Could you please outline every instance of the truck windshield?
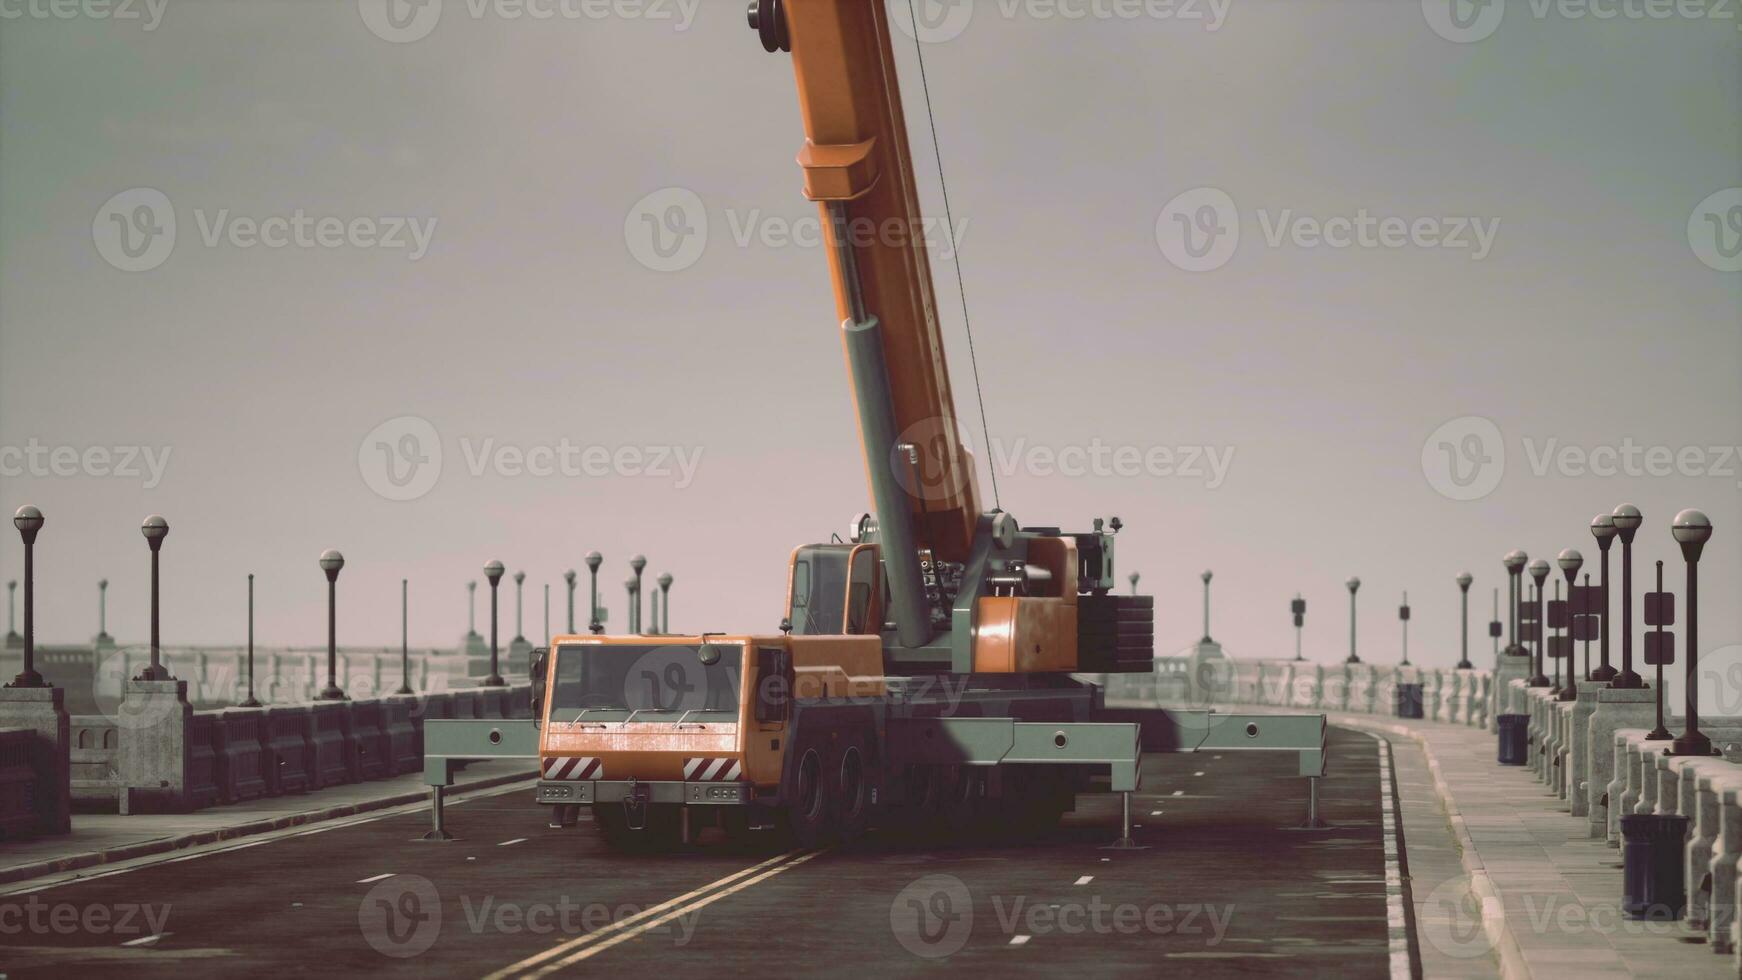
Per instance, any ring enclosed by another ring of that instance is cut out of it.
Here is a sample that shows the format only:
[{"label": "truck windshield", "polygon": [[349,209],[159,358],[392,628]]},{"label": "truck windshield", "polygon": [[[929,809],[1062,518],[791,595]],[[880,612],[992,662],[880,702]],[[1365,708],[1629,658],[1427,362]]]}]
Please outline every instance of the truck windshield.
[{"label": "truck windshield", "polygon": [[711,643],[720,656],[714,664],[703,664],[699,644],[627,645],[570,644],[559,647],[550,697],[552,721],[641,721],[729,721],[737,719],[743,656],[741,644]]}]

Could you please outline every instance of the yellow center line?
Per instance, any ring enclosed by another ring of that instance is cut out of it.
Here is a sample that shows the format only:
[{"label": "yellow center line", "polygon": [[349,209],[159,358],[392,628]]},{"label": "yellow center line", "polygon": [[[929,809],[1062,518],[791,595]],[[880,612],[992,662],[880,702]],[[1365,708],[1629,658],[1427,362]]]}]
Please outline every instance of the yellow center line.
[{"label": "yellow center line", "polygon": [[800,850],[793,850],[746,868],[657,905],[541,952],[519,962],[487,975],[483,980],[501,980],[536,968],[545,962],[652,918],[709,892],[801,854]]},{"label": "yellow center line", "polygon": [[614,946],[637,937],[683,915],[697,911],[717,901],[795,867],[817,856],[820,852],[809,852],[785,864],[777,866],[725,889],[713,893],[686,906],[618,932],[602,942],[585,947],[557,962],[525,975],[522,980],[537,980],[557,971],[579,963]]}]

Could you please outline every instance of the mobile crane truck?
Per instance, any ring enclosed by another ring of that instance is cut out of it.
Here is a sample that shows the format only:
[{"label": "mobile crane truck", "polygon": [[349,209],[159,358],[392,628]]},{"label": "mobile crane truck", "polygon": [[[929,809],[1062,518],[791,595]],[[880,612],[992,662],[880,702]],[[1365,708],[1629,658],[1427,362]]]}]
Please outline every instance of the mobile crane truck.
[{"label": "mobile crane truck", "polygon": [[[1324,716],[1239,717],[1173,710],[1107,711],[1099,687],[1071,675],[1151,671],[1154,654],[1153,597],[1115,595],[1115,519],[1082,533],[1020,523],[1009,512],[982,509],[972,456],[958,430],[923,235],[907,233],[923,227],[887,12],[883,0],[761,0],[750,5],[749,21],[768,53],[791,52],[806,140],[798,158],[806,196],[820,205],[874,513],[855,518],[846,542],[802,545],[791,554],[781,632],[658,636],[559,635],[531,666],[540,776],[535,797],[569,826],[583,805],[612,846],[637,852],[671,847],[714,825],[734,834],[778,827],[809,848],[858,838],[874,824],[976,836],[1039,833],[1074,808],[1076,795],[1100,785],[1124,795],[1124,842],[1142,750],[1295,750],[1314,788],[1324,768]],[[533,742],[529,734],[481,747],[462,723],[429,722],[426,773],[436,789],[436,819],[453,760],[519,753]]]}]

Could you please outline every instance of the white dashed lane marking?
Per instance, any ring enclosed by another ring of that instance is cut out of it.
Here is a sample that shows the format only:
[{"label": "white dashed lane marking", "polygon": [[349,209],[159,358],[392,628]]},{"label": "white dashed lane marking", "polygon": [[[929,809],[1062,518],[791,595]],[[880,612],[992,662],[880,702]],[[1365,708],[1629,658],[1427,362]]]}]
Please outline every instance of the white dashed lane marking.
[{"label": "white dashed lane marking", "polygon": [[1022,946],[1027,944],[1032,937],[1028,935],[1017,935],[1010,938],[1009,945],[1014,946]]},{"label": "white dashed lane marking", "polygon": [[395,873],[385,873],[378,875],[358,880],[356,884],[370,884],[384,880],[393,877]]},{"label": "white dashed lane marking", "polygon": [[516,838],[518,839],[513,839],[499,843],[497,846],[509,846],[521,843],[526,842],[527,838]]},{"label": "white dashed lane marking", "polygon": [[1075,882],[1075,886],[1083,886],[1089,884],[1094,880],[1093,876],[1084,875],[1078,878]]}]

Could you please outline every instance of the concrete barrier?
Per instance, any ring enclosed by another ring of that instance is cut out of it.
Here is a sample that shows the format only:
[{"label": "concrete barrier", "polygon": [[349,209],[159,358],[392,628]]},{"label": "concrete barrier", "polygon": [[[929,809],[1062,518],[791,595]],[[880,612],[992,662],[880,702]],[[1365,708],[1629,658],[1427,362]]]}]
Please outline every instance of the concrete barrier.
[{"label": "concrete barrier", "polygon": [[222,802],[233,803],[263,797],[269,793],[267,763],[270,753],[270,740],[266,732],[266,716],[262,709],[233,708],[211,713],[215,721],[214,743],[219,793]]},{"label": "concrete barrier", "polygon": [[33,803],[36,793],[37,774],[32,760],[34,732],[27,729],[0,729],[0,839],[27,836],[35,832],[37,817]]},{"label": "concrete barrier", "polygon": [[448,717],[455,719],[474,719],[481,718],[480,709],[480,692],[474,689],[453,692],[451,713]]},{"label": "concrete barrier", "polygon": [[316,787],[311,707],[305,705],[271,707],[266,709],[267,743],[269,747],[268,792],[274,796],[305,792]]},{"label": "concrete barrier", "polygon": [[350,743],[355,748],[352,755],[351,777],[353,781],[366,781],[380,778],[391,773],[390,755],[382,722],[382,704],[376,700],[358,700],[350,703],[348,713],[351,729]]},{"label": "concrete barrier", "polygon": [[313,762],[311,788],[324,788],[351,782],[351,760],[355,752],[355,745],[347,736],[349,711],[347,702],[327,701],[310,705],[312,736]]},{"label": "concrete barrier", "polygon": [[119,735],[115,721],[107,716],[91,716],[73,716],[69,719],[70,789],[73,802],[77,804],[110,806],[117,801],[117,755]]},{"label": "concrete barrier", "polygon": [[220,799],[216,742],[217,719],[211,713],[195,713],[190,719],[187,740],[188,745],[184,808],[188,810],[202,809],[216,804]]},{"label": "concrete barrier", "polygon": [[382,699],[383,732],[387,745],[388,774],[412,773],[422,768],[421,715],[417,721],[413,720],[412,713],[417,703],[415,698],[398,696]]}]

